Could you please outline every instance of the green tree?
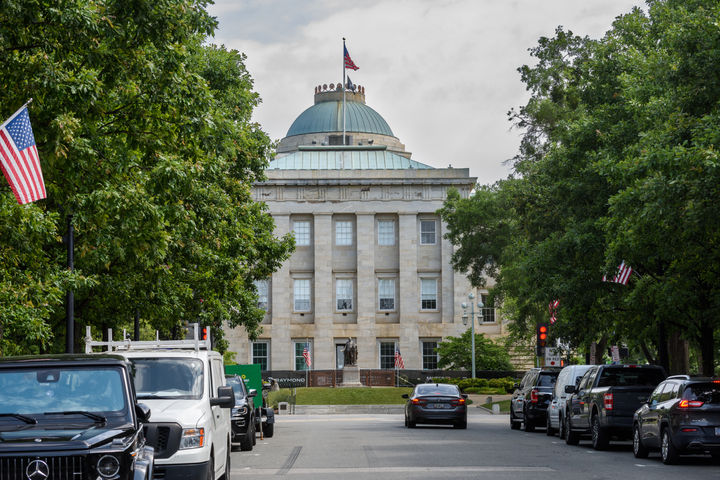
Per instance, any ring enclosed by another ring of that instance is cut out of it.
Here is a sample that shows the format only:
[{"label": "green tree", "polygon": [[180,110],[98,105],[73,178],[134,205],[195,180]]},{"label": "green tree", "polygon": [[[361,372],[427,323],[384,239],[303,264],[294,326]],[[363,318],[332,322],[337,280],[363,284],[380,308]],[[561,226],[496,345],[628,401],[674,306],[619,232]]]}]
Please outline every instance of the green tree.
[{"label": "green tree", "polygon": [[[468,330],[458,337],[450,336],[438,344],[437,350],[440,358],[438,364],[440,368],[453,369],[472,370],[472,343],[471,332]],[[513,370],[508,352],[505,346],[496,343],[482,334],[475,334],[475,370],[503,370],[508,371]]]},{"label": "green tree", "polygon": [[[44,235],[32,237],[40,257],[25,256],[29,272],[44,271],[56,288],[42,293],[48,308],[23,315],[34,318],[45,348],[60,350],[63,344],[64,316],[59,290],[74,280],[78,334],[86,324],[98,328],[127,326],[137,311],[145,324],[177,336],[183,320],[211,325],[222,349],[221,326],[243,326],[254,336],[264,312],[256,308],[255,280],[266,278],[289,256],[293,239],[273,237],[273,222],[265,207],[251,199],[250,184],[261,179],[271,151],[270,139],[249,117],[259,101],[240,53],[204,43],[217,24],[207,13],[205,0],[134,1],[108,0],[64,1],[31,0],[19,2],[9,0],[0,8],[0,79],[3,87],[0,98],[8,116],[31,95],[35,100],[30,111],[49,198],[14,212],[19,224],[44,221]],[[76,235],[75,265],[78,273],[71,277],[63,273],[65,251],[60,239],[67,214],[72,214]],[[12,250],[22,249],[22,237],[1,237],[0,246]],[[33,280],[13,282],[7,296],[19,295]],[[2,316],[10,331],[23,332],[10,317]]]}]

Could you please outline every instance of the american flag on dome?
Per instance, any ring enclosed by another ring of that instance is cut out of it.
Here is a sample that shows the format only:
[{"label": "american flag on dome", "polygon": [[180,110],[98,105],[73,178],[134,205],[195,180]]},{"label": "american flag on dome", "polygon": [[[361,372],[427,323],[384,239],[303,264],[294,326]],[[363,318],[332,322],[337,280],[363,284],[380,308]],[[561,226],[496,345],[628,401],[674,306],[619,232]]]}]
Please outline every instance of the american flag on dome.
[{"label": "american flag on dome", "polygon": [[358,70],[359,68],[354,63],[350,57],[347,49],[344,45],[344,67],[349,69]]},{"label": "american flag on dome", "polygon": [[312,363],[311,360],[310,352],[309,348],[309,344],[306,343],[304,346],[302,355],[304,358],[305,362],[308,367],[310,367]]},{"label": "american flag on dome", "polygon": [[631,267],[625,263],[624,259],[619,266],[616,275],[609,281],[605,275],[603,275],[602,280],[604,282],[612,282],[627,285],[630,277],[633,271]]},{"label": "american flag on dome", "polygon": [[19,204],[24,204],[46,198],[46,192],[37,150],[35,141],[31,126],[27,107],[23,106],[4,123],[0,127],[0,166]]},{"label": "american flag on dome", "polygon": [[403,359],[401,354],[399,348],[396,347],[394,357],[394,362],[395,368],[404,369],[405,367]]},{"label": "american flag on dome", "polygon": [[559,301],[560,300],[556,299],[549,303],[550,321],[551,325],[555,323],[557,319],[557,309],[559,305]]}]

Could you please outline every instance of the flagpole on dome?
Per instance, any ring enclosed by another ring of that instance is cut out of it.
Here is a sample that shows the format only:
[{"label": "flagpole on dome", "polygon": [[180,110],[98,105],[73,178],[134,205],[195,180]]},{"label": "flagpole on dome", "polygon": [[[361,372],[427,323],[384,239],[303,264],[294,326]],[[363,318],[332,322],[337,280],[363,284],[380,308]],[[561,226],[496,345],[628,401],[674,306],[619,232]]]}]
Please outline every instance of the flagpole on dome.
[{"label": "flagpole on dome", "polygon": [[345,51],[346,53],[345,37],[343,37],[343,85],[342,83],[343,94],[343,145],[346,145],[346,62],[345,58],[346,56]]}]

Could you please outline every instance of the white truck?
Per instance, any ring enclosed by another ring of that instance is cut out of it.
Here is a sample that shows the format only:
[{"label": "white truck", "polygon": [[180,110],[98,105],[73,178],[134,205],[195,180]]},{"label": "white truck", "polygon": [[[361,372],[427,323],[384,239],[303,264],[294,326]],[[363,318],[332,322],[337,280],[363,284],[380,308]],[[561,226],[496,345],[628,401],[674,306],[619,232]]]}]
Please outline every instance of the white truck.
[{"label": "white truck", "polygon": [[88,326],[86,338],[86,353],[93,353],[93,347],[103,347],[126,358],[131,362],[134,384],[138,400],[146,404],[152,411],[151,421],[143,425],[147,443],[155,448],[155,465],[152,478],[167,480],[230,480],[231,425],[230,416],[235,403],[232,387],[226,385],[222,355],[210,349],[210,340],[199,340],[196,324],[193,340],[112,341],[112,329],[108,333],[108,341],[93,341]]}]

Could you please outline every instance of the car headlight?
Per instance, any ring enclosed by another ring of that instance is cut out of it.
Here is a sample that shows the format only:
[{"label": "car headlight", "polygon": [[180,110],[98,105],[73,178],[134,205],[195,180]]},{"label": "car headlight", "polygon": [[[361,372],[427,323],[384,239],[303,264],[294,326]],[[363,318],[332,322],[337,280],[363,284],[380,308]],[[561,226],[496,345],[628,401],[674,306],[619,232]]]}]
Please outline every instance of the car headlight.
[{"label": "car headlight", "polygon": [[111,455],[103,455],[98,461],[96,465],[97,470],[100,475],[104,478],[110,478],[115,477],[118,473],[120,468],[120,464],[118,459]]},{"label": "car headlight", "polygon": [[235,416],[244,416],[247,414],[248,410],[247,406],[243,406],[238,408],[233,409],[232,415]]},{"label": "car headlight", "polygon": [[198,448],[203,447],[204,443],[204,428],[191,428],[187,429],[183,429],[182,436],[180,444],[179,449],[185,449]]}]

